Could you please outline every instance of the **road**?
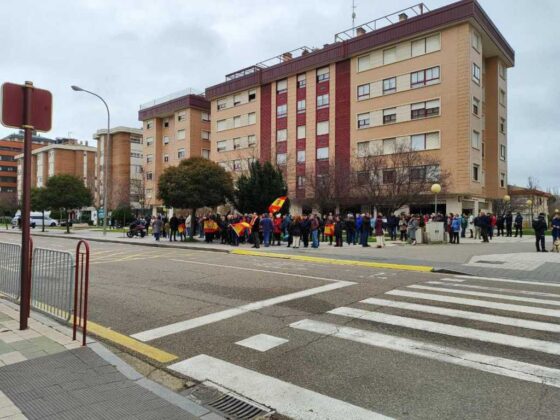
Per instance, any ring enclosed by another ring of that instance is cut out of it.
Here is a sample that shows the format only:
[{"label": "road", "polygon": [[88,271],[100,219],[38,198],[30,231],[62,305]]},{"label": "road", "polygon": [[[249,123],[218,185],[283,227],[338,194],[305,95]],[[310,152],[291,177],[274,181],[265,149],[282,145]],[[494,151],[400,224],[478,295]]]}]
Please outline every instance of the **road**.
[{"label": "road", "polygon": [[[176,373],[200,381],[209,381],[275,409],[289,417],[305,419],[357,419],[381,416],[418,419],[459,418],[499,419],[558,418],[560,405],[560,284],[521,280],[495,279],[320,264],[192,250],[170,249],[92,242],[90,306],[90,320],[178,357],[165,365]],[[35,246],[64,250],[74,250],[73,240],[35,237]],[[0,233],[0,241],[16,242],[20,237]]]}]

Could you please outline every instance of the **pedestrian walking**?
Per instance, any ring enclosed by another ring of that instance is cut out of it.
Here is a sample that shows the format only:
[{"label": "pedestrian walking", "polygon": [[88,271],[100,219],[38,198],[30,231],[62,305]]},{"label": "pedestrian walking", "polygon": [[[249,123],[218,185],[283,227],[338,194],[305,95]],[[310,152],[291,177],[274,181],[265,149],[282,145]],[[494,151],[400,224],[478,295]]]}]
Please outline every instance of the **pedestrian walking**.
[{"label": "pedestrian walking", "polygon": [[535,232],[536,248],[537,252],[548,252],[545,247],[545,233],[548,228],[546,221],[546,217],[544,213],[540,213],[537,219],[533,221],[532,226]]}]

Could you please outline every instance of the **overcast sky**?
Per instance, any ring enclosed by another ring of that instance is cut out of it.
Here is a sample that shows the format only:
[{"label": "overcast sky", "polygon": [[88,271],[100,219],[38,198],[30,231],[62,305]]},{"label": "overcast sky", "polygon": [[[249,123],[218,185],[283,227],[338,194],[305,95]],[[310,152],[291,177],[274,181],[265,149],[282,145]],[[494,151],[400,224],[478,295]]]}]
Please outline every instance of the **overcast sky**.
[{"label": "overcast sky", "polygon": [[[206,87],[223,81],[225,74],[304,45],[316,47],[332,42],[335,33],[351,27],[351,0],[48,0],[1,0],[2,18],[0,29],[0,80],[21,83],[29,79],[39,87],[51,90],[54,96],[53,130],[46,135],[53,137],[70,136],[89,141],[95,131],[106,126],[106,115],[102,103],[90,95],[70,91],[70,85],[75,84],[98,93],[106,99],[111,109],[113,125],[140,127],[137,112],[140,104],[188,87],[202,90]],[[557,102],[560,98],[560,50],[558,46],[560,3],[556,0],[540,0],[535,3],[521,0],[479,0],[483,7],[516,52],[516,67],[508,73],[509,182],[525,186],[528,175],[536,177],[542,188],[559,187],[560,148],[557,143],[560,124]],[[416,4],[416,0],[356,0],[358,24]],[[426,5],[432,10],[452,1],[426,0]],[[0,137],[14,131],[0,126]]]}]

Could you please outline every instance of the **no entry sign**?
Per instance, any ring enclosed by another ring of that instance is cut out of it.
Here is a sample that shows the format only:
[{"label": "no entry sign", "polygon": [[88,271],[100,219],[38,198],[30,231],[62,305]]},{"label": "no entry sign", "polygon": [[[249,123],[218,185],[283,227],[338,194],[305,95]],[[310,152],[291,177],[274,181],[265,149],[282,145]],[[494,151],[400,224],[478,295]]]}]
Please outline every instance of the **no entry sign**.
[{"label": "no entry sign", "polygon": [[25,85],[20,85],[12,83],[3,83],[1,90],[1,99],[0,104],[2,125],[13,128],[24,128],[24,125],[31,126],[32,130],[46,132],[51,130],[52,120],[52,95],[49,91],[32,87],[31,96],[31,105],[29,122],[25,124]]}]

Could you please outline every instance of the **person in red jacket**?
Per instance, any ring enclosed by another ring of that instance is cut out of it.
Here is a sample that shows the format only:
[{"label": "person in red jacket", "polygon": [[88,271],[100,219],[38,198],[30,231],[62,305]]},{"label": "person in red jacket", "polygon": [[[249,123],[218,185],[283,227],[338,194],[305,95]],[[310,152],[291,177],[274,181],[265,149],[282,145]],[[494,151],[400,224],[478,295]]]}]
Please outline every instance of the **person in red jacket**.
[{"label": "person in red jacket", "polygon": [[497,222],[497,218],[496,218],[495,214],[491,214],[490,217],[490,226],[488,230],[488,235],[491,240],[493,237],[494,230],[496,226]]},{"label": "person in red jacket", "polygon": [[280,214],[277,214],[273,221],[273,238],[272,245],[275,245],[274,241],[278,242],[276,243],[279,247],[281,244],[281,238],[282,230],[281,226],[282,222],[282,218]]}]

